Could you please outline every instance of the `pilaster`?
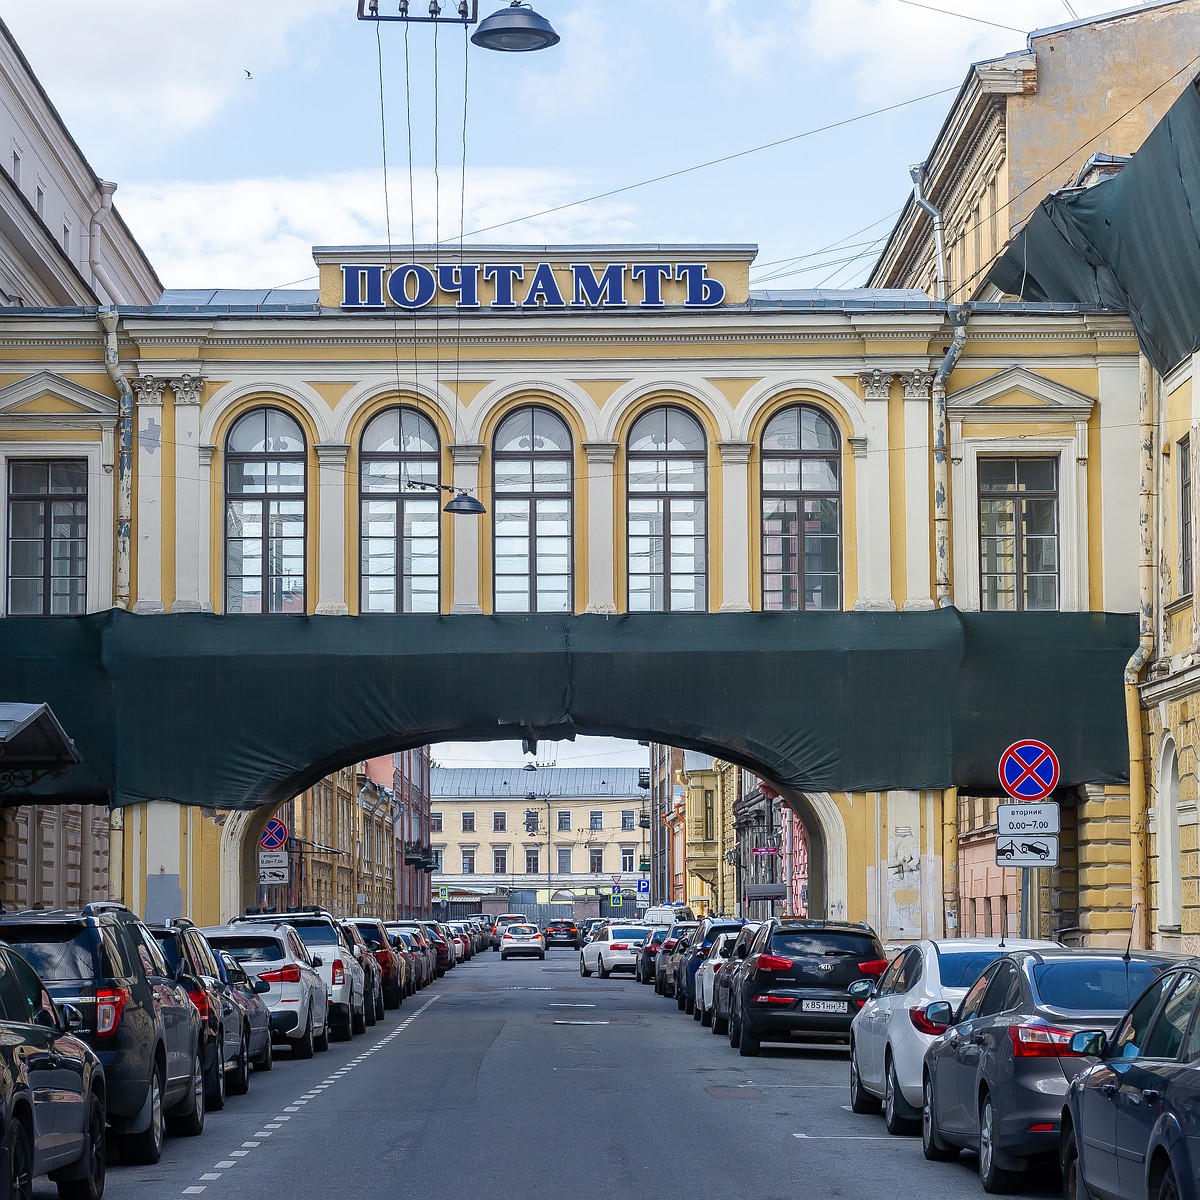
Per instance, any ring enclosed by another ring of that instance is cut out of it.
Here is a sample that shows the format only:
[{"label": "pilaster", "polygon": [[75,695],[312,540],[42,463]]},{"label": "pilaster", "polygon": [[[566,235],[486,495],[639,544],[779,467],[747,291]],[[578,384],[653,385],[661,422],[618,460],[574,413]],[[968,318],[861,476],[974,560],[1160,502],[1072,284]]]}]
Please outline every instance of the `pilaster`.
[{"label": "pilaster", "polygon": [[318,577],[316,615],[344,616],[349,612],[345,599],[345,468],[350,446],[342,443],[318,443],[313,446],[318,459],[319,481],[319,522]]},{"label": "pilaster", "polygon": [[616,614],[616,582],[615,567],[616,500],[614,464],[619,442],[584,442],[583,447],[587,460],[588,526],[587,532],[588,582],[587,613]]},{"label": "pilaster", "polygon": [[135,425],[137,441],[137,510],[136,519],[137,571],[134,612],[141,614],[160,614],[165,611],[162,596],[162,419],[163,395],[167,379],[142,375],[129,380],[135,396]]},{"label": "pilaster", "polygon": [[888,446],[888,411],[890,391],[894,376],[877,370],[860,373],[859,379],[865,395],[865,445],[861,457],[856,447],[859,580],[859,593],[854,605],[856,611],[894,611],[895,605],[891,595],[890,476]]},{"label": "pilaster", "polygon": [[905,611],[929,610],[935,606],[931,593],[931,533],[930,460],[931,390],[933,371],[918,369],[900,376],[903,387],[904,477],[906,538],[906,595],[903,606]]},{"label": "pilaster", "polygon": [[201,489],[200,452],[200,403],[203,381],[198,375],[187,374],[169,381],[174,395],[176,455],[175,485],[176,491],[175,572],[177,577],[172,612],[201,612],[200,575],[200,557],[208,551],[207,542],[200,539],[200,510],[207,504],[207,492]]},{"label": "pilaster", "polygon": [[[480,559],[481,535],[479,520],[470,516],[455,518],[454,533],[454,572],[452,586],[452,613],[477,614],[482,612],[481,602]],[[449,446],[452,458],[453,486],[466,491],[475,496],[479,496],[479,469],[484,447],[481,443],[456,443]]]},{"label": "pilaster", "polygon": [[718,442],[722,463],[722,600],[719,612],[750,612],[750,559],[748,539],[749,521],[749,476],[748,465],[753,442]]},{"label": "pilaster", "polygon": [[[199,549],[198,566],[198,594],[200,611],[213,612],[211,568],[212,555],[211,522],[211,471],[213,457],[217,450],[215,444],[199,443],[197,449],[199,502],[197,520]],[[217,544],[221,549],[219,560],[223,562],[224,535],[222,531]],[[223,577],[219,584],[223,591]]]}]

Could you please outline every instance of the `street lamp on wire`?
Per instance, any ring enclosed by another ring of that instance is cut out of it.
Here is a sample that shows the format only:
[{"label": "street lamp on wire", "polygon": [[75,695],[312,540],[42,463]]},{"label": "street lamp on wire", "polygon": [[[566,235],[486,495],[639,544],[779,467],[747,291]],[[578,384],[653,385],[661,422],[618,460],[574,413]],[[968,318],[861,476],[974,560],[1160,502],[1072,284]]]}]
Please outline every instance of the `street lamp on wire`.
[{"label": "street lamp on wire", "polygon": [[[397,6],[394,13],[386,12],[389,0],[358,0],[358,19],[372,21],[447,24],[478,27],[471,36],[471,42],[481,48],[510,53],[528,52],[554,47],[561,39],[549,22],[522,0],[511,0],[508,9],[502,9],[480,21],[479,14],[479,0],[461,0],[453,5],[435,0],[428,0],[427,6],[419,0],[390,0]],[[427,15],[418,15],[423,8]]]}]

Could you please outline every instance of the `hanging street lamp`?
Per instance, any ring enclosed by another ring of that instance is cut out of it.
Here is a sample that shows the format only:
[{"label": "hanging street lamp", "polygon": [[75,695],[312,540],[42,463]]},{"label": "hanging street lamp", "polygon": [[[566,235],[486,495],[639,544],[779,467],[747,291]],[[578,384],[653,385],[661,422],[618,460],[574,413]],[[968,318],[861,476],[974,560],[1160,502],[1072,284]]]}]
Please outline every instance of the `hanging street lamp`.
[{"label": "hanging street lamp", "polygon": [[[502,52],[526,52],[549,48],[559,43],[560,37],[549,22],[522,0],[513,0],[507,9],[502,9],[481,21],[479,17],[479,0],[461,0],[453,5],[436,0],[395,0],[358,0],[357,13],[359,20],[420,23],[453,24],[478,27],[471,36],[472,43],[486,49]],[[422,16],[409,9],[423,10]],[[394,4],[395,12],[385,11]]]}]

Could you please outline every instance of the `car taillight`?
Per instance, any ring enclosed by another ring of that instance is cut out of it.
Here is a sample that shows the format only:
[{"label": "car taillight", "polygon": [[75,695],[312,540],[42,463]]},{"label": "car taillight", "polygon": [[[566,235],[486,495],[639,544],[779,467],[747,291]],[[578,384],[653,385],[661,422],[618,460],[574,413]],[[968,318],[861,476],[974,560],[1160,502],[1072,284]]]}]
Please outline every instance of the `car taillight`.
[{"label": "car taillight", "polygon": [[909,1008],[910,1022],[917,1031],[927,1035],[938,1036],[946,1031],[947,1026],[936,1023],[929,1019],[923,1006]]},{"label": "car taillight", "polygon": [[576,934],[578,931],[575,926],[571,926],[568,931],[572,934]]},{"label": "car taillight", "polygon": [[613,943],[610,947],[611,950],[616,951],[625,951],[630,949],[629,945],[625,943]]},{"label": "car taillight", "polygon": [[382,949],[375,952],[375,956],[378,962],[385,967],[390,966],[391,956],[391,952]]},{"label": "car taillight", "polygon": [[676,943],[675,939],[664,942],[661,948],[664,950],[669,950],[673,949]]},{"label": "car taillight", "polygon": [[295,964],[289,964],[281,968],[260,973],[259,979],[269,983],[290,983],[297,984],[301,982],[301,974],[300,967]]},{"label": "car taillight", "polygon": [[1075,1031],[1044,1024],[1021,1024],[1007,1027],[1014,1057],[1056,1057],[1079,1056],[1069,1045]]},{"label": "car taillight", "polygon": [[195,990],[188,990],[187,995],[199,1013],[202,1020],[207,1020],[209,1016],[209,1007],[207,994],[201,989]]},{"label": "car taillight", "polygon": [[714,974],[720,971],[721,967],[723,964],[719,962],[716,962],[713,967]]},{"label": "car taillight", "polygon": [[129,989],[123,988],[97,988],[96,1001],[96,1035],[101,1036],[109,1036],[116,1032],[120,1024],[124,1008],[132,996]]},{"label": "car taillight", "polygon": [[504,933],[502,940],[511,940],[513,935],[509,933]]},{"label": "car taillight", "polygon": [[879,959],[858,963],[858,969],[861,974],[872,977],[877,977],[882,975],[890,963],[885,959]]},{"label": "car taillight", "polygon": [[756,959],[756,966],[758,970],[769,972],[786,971],[791,970],[794,965],[793,959],[769,954],[759,954]]},{"label": "car taillight", "polygon": [[333,961],[332,970],[331,981],[333,985],[339,985],[345,983],[345,964],[339,957]]}]

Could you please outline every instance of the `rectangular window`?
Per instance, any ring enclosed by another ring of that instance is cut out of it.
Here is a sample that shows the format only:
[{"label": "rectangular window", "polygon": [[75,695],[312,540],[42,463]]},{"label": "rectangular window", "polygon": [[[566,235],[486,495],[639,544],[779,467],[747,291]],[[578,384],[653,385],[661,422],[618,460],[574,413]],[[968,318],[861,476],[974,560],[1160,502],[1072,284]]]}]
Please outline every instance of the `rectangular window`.
[{"label": "rectangular window", "polygon": [[604,868],[602,847],[594,847],[589,849],[589,869],[592,874],[599,874],[603,872]]},{"label": "rectangular window", "polygon": [[558,874],[563,875],[570,874],[572,867],[572,852],[570,848],[559,848],[557,852],[558,868]]},{"label": "rectangular window", "polygon": [[534,875],[538,874],[540,870],[539,863],[539,849],[526,849],[525,856],[525,873],[528,875]]},{"label": "rectangular window", "polygon": [[476,854],[474,849],[464,849],[462,852],[462,871],[463,875],[475,873],[475,868]]},{"label": "rectangular window", "polygon": [[526,810],[524,816],[524,826],[526,833],[535,834],[539,832],[540,824],[540,814],[538,810]]},{"label": "rectangular window", "polygon": [[432,850],[431,855],[435,872],[441,873],[443,869],[443,857],[444,851],[440,847]]},{"label": "rectangular window", "polygon": [[1056,611],[1059,606],[1058,460],[1054,458],[982,458],[978,459],[980,530],[981,606],[984,611]]},{"label": "rectangular window", "polygon": [[1192,472],[1190,457],[1190,437],[1185,437],[1177,443],[1178,455],[1179,527],[1180,565],[1180,595],[1187,595],[1193,591],[1192,513],[1191,506]]},{"label": "rectangular window", "polygon": [[430,822],[430,828],[431,832],[443,832],[443,814],[440,812],[430,812],[429,816]]},{"label": "rectangular window", "polygon": [[86,610],[87,571],[88,465],[86,460],[29,459],[9,461],[8,483],[7,608],[8,615],[82,615]]},{"label": "rectangular window", "polygon": [[622,810],[621,815],[621,829],[624,831],[631,831],[635,829],[635,812],[632,810]]},{"label": "rectangular window", "polygon": [[621,869],[622,873],[632,873],[635,868],[635,851],[633,847],[625,846],[621,846]]},{"label": "rectangular window", "polygon": [[569,832],[571,829],[571,814],[569,810],[559,810],[557,814],[557,828],[559,832]]},{"label": "rectangular window", "polygon": [[506,832],[506,812],[498,811],[493,813],[493,832]]},{"label": "rectangular window", "polygon": [[462,832],[475,832],[475,813],[472,811],[464,811],[461,815],[461,828]]},{"label": "rectangular window", "polygon": [[714,840],[715,832],[715,820],[714,791],[707,788],[704,792],[703,827],[703,840]]},{"label": "rectangular window", "polygon": [[589,816],[590,824],[589,826],[591,830],[603,830],[603,812],[599,810],[591,810]]},{"label": "rectangular window", "polygon": [[493,873],[497,875],[504,875],[508,873],[508,865],[507,849],[494,849],[493,854]]}]

